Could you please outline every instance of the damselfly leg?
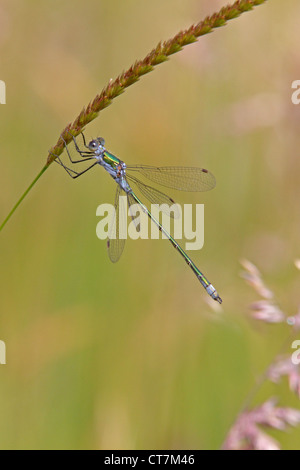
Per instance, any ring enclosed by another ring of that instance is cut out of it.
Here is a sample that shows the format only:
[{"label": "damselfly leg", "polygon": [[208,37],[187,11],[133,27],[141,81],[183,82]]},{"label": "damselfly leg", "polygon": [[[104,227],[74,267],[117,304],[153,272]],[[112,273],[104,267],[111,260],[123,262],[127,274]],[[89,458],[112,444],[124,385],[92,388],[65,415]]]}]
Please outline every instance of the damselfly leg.
[{"label": "damselfly leg", "polygon": [[[86,152],[82,152],[79,148],[75,137],[71,134],[75,147],[76,151],[82,156],[81,160],[73,160],[69,151],[68,146],[62,135],[61,138],[64,144],[66,152],[71,163],[73,164],[77,164],[86,162],[91,160],[95,160],[95,157],[93,152],[92,151]],[[76,179],[86,173],[91,169],[99,163],[97,161],[87,168],[81,172],[78,172],[68,167],[64,164],[59,156],[57,156],[55,160],[55,162],[62,166],[68,174],[72,179]],[[84,139],[84,135],[82,134],[82,135]],[[84,141],[85,143],[85,138]]]}]

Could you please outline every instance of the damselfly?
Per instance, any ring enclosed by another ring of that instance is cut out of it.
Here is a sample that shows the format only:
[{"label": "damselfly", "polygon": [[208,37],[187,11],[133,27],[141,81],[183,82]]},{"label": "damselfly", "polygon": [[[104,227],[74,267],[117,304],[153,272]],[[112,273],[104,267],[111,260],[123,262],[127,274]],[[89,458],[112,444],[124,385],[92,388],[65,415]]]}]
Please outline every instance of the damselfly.
[{"label": "damselfly", "polygon": [[120,227],[119,206],[120,195],[126,195],[129,208],[134,204],[139,204],[150,219],[166,237],[181,255],[192,270],[208,294],[215,300],[222,304],[222,299],[209,281],[175,240],[146,207],[133,190],[131,185],[136,186],[141,193],[145,197],[153,204],[164,204],[173,205],[174,201],[164,193],[140,181],[135,175],[138,174],[159,185],[183,191],[207,191],[213,189],[216,184],[215,178],[208,170],[190,167],[159,167],[139,165],[128,166],[118,158],[106,150],[104,138],[99,137],[90,141],[87,146],[84,134],[81,133],[85,150],[79,148],[76,138],[72,136],[76,151],[80,156],[80,160],[73,160],[66,143],[62,137],[69,158],[72,164],[76,164],[93,160],[92,164],[83,171],[77,172],[66,166],[58,156],[56,162],[60,164],[74,180],[84,174],[96,165],[100,165],[108,172],[118,185],[115,200],[115,214],[113,223],[116,236],[108,239],[107,247],[109,256],[112,262],[118,261],[124,249],[125,239],[119,238]]}]

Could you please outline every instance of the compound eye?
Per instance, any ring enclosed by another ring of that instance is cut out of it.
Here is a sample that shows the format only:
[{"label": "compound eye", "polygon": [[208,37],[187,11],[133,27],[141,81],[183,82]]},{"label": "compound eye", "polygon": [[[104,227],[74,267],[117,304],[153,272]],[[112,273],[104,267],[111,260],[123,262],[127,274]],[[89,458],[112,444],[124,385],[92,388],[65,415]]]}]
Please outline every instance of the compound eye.
[{"label": "compound eye", "polygon": [[98,145],[97,141],[96,140],[92,140],[89,144],[88,146],[91,151],[93,151],[97,149]]}]

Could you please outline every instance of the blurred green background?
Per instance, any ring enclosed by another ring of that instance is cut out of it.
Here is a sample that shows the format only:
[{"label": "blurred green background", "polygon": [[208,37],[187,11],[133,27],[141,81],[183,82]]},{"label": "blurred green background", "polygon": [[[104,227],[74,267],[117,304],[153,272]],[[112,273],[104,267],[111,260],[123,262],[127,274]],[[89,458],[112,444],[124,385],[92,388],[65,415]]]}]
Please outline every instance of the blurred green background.
[{"label": "blurred green background", "polygon": [[[201,286],[167,241],[128,241],[124,255],[117,265],[110,264],[105,243],[96,239],[96,206],[114,201],[115,186],[103,171],[96,170],[74,182],[53,163],[1,234],[0,307],[0,337],[7,345],[7,366],[0,366],[0,449],[194,449],[219,449],[256,378],[276,354],[288,332],[286,327],[263,325],[248,321],[249,304],[259,297],[240,279],[240,259],[248,258],[260,268],[269,287],[274,290],[280,305],[289,316],[296,313],[299,302],[299,274],[293,263],[299,255],[299,130],[300,108],[291,103],[291,83],[300,78],[299,18],[300,5],[298,0],[272,0],[185,49],[129,89],[86,128],[86,137],[104,136],[109,150],[129,163],[193,165],[209,168],[217,177],[217,188],[209,194],[174,195],[180,202],[205,204],[205,248],[200,252],[191,252],[193,259],[218,289],[224,301],[222,309],[214,309]],[[1,105],[1,173],[0,212],[3,219],[45,163],[48,149],[55,144],[62,130],[103,87],[136,60],[142,58],[161,40],[165,40],[226,4],[226,0],[80,1],[0,1],[0,77],[7,85],[7,105]],[[279,396],[280,405],[300,407],[284,381],[281,386],[266,385],[255,399],[255,405],[272,396]],[[274,433],[285,449],[299,448],[300,429],[289,433]]]}]

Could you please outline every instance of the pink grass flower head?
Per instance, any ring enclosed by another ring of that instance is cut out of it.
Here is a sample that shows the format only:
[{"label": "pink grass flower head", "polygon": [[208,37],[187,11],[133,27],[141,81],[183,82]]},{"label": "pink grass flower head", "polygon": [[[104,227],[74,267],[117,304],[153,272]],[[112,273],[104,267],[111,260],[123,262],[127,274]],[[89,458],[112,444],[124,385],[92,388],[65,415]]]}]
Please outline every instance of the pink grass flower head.
[{"label": "pink grass flower head", "polygon": [[285,315],[276,305],[269,301],[265,300],[261,300],[254,303],[250,306],[251,310],[253,311],[252,316],[257,320],[263,321],[267,323],[273,323],[271,324],[281,323],[285,322]]},{"label": "pink grass flower head", "polygon": [[247,260],[241,260],[241,264],[245,270],[242,274],[242,276],[251,287],[253,287],[258,294],[265,299],[272,299],[274,296],[273,292],[264,284],[260,271],[258,269],[254,264]]},{"label": "pink grass flower head", "polygon": [[280,446],[278,442],[263,431],[260,427],[286,431],[288,427],[300,425],[300,411],[293,409],[276,407],[276,399],[270,399],[261,406],[249,411],[242,413],[230,431],[228,436],[223,446],[223,450],[280,450]]},{"label": "pink grass flower head", "polygon": [[289,386],[290,390],[297,395],[300,400],[300,364],[293,362],[291,355],[287,357],[282,359],[278,361],[278,362],[271,366],[268,372],[268,378],[273,382],[278,384],[284,376],[288,378]]},{"label": "pink grass flower head", "polygon": [[298,313],[294,316],[290,317],[287,319],[287,322],[291,327],[292,325],[295,331],[300,331],[300,306],[299,309]]}]

